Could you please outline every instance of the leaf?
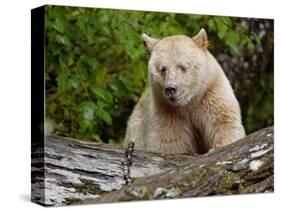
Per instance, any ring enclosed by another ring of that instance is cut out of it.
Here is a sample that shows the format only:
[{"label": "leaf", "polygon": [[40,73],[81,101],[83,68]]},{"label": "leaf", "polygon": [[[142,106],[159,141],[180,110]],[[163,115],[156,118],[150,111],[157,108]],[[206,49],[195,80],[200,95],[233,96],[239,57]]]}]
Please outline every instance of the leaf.
[{"label": "leaf", "polygon": [[91,137],[93,139],[100,143],[102,143],[102,141],[99,135],[97,134],[92,134]]},{"label": "leaf", "polygon": [[66,46],[66,47],[70,47],[71,46],[71,42],[67,36],[61,35],[58,34],[56,37],[56,41],[60,44],[62,44]]},{"label": "leaf", "polygon": [[215,31],[215,23],[213,19],[211,18],[208,22],[208,26],[211,31]]},{"label": "leaf", "polygon": [[218,35],[220,38],[224,38],[227,33],[227,27],[225,23],[223,22],[222,18],[218,17],[215,17],[214,20],[216,24]]},{"label": "leaf", "polygon": [[96,112],[97,116],[104,121],[109,125],[111,126],[112,124],[112,120],[110,114],[103,109],[102,108],[98,108]]},{"label": "leaf", "polygon": [[87,103],[84,107],[83,111],[83,115],[84,119],[89,120],[93,120],[95,112],[95,105],[92,103]]},{"label": "leaf", "polygon": [[91,88],[91,90],[96,96],[97,97],[101,99],[105,102],[109,104],[112,104],[113,102],[113,98],[112,94],[104,89],[98,87],[94,85],[92,85]]},{"label": "leaf", "polygon": [[70,88],[70,84],[69,77],[68,79],[69,74],[68,72],[62,69],[63,70],[58,71],[58,75],[56,79],[58,87],[58,92],[63,92],[69,89]]}]

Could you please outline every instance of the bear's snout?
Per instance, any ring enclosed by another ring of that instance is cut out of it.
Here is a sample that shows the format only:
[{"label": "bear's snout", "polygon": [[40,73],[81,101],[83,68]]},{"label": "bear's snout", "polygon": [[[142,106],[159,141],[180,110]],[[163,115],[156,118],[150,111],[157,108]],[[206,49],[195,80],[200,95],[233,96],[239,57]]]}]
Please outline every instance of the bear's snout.
[{"label": "bear's snout", "polygon": [[175,95],[177,91],[177,87],[173,85],[171,85],[166,87],[165,88],[165,93],[169,98],[173,98]]}]

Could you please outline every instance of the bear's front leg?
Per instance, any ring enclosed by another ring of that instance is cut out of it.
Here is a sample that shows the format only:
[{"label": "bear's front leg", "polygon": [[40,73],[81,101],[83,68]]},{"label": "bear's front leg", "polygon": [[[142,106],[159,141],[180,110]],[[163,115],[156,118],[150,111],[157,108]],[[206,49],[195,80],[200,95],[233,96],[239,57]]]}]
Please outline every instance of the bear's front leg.
[{"label": "bear's front leg", "polygon": [[203,129],[205,143],[208,147],[209,151],[210,150],[216,149],[234,142],[244,137],[245,133],[244,128],[241,121],[240,109],[238,103],[230,105],[220,99],[212,102],[213,103],[212,107],[205,107],[200,113],[201,121],[199,122],[203,125]]},{"label": "bear's front leg", "polygon": [[208,135],[211,136],[209,142],[209,149],[212,150],[219,148],[232,143],[244,137],[245,135],[244,129],[242,125],[239,123],[222,123],[218,122],[214,124],[213,129],[209,130],[212,131],[212,135]]}]

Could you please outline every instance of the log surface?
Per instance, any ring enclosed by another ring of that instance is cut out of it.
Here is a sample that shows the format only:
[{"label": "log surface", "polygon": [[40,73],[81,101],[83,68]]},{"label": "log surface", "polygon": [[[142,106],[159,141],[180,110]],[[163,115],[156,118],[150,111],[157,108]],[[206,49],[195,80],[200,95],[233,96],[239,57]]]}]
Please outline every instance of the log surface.
[{"label": "log surface", "polygon": [[32,170],[34,178],[32,180],[32,200],[47,206],[56,206],[72,204],[113,202],[137,200],[164,199],[190,197],[218,195],[269,192],[274,190],[273,173],[274,129],[270,127],[256,132],[234,143],[207,154],[196,156],[190,156],[182,154],[174,155],[167,155],[138,151],[133,151],[133,163],[131,167],[131,175],[134,179],[131,184],[126,185],[123,176],[124,149],[119,149],[110,145],[82,141],[56,136],[47,136],[45,143],[45,155],[42,150],[33,146],[33,153],[35,158],[32,162]]}]

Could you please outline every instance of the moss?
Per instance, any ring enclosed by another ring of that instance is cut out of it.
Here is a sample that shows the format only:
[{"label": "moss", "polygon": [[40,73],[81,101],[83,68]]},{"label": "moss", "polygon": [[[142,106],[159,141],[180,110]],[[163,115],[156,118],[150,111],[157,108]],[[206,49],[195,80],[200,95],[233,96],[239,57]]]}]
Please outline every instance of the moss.
[{"label": "moss", "polygon": [[[245,175],[244,172],[235,172],[223,170],[220,170],[216,164],[216,162],[210,164],[206,164],[195,172],[190,173],[183,177],[181,179],[176,185],[180,190],[183,193],[194,188],[202,183],[203,184],[207,183],[211,181],[214,187],[215,188],[210,188],[211,185],[203,186],[200,189],[199,193],[203,193],[206,195],[210,195],[217,194],[217,190],[221,194],[236,194],[240,193],[243,188],[245,187],[244,182],[240,177]],[[214,179],[210,179],[210,173],[216,173],[219,171],[225,172],[217,175],[215,174],[213,175]],[[230,158],[232,156],[229,156],[229,160]]]},{"label": "moss", "polygon": [[232,174],[234,173],[228,172],[225,176],[224,178],[223,176],[222,183],[223,183],[222,186],[224,186],[226,190],[228,190],[232,188],[234,175]]},{"label": "moss", "polygon": [[235,158],[235,156],[231,154],[230,154],[223,160],[229,161],[233,161]]},{"label": "moss", "polygon": [[153,193],[151,188],[147,186],[143,186],[142,188],[141,186],[141,192],[140,190],[141,198],[142,199],[149,199],[153,197]]},{"label": "moss", "polygon": [[93,194],[98,194],[98,195],[103,193],[104,191],[101,189],[99,184],[92,182],[94,181],[84,179],[80,179],[80,181],[84,184],[82,184],[78,187],[76,188],[81,190],[80,191],[80,192],[86,194],[88,193]]},{"label": "moss", "polygon": [[221,191],[224,191],[221,193],[226,194],[236,194],[240,193],[240,192],[243,187],[243,186],[241,182],[240,176],[232,172],[227,172],[221,179],[219,186]]},{"label": "moss", "polygon": [[74,188],[76,191],[85,195],[87,194],[100,195],[106,191],[104,191],[102,190],[99,185],[90,180],[82,179],[80,178],[81,183],[60,183],[60,185],[61,185],[68,188]]},{"label": "moss", "polygon": [[136,200],[136,198],[131,192],[127,191],[125,191],[125,194],[122,194],[119,200],[121,202],[125,201],[129,201]]},{"label": "moss", "polygon": [[119,199],[119,201],[123,201],[140,200],[144,200],[153,199],[153,189],[148,186],[141,186],[143,187],[135,188],[127,188],[129,189],[125,191],[125,195],[122,195],[122,198]]},{"label": "moss", "polygon": [[198,170],[188,174],[182,177],[180,181],[175,185],[179,190],[180,192],[178,196],[179,197],[181,197],[181,195],[189,190],[193,189],[195,187],[199,184],[200,184],[200,180],[203,183],[208,181],[209,174],[208,176],[208,174],[210,170],[214,170],[214,168],[213,164],[209,164],[211,165],[206,165],[201,168]]},{"label": "moss", "polygon": [[68,205],[76,204],[80,203],[81,200],[77,198],[66,198],[65,201],[62,202]]}]

